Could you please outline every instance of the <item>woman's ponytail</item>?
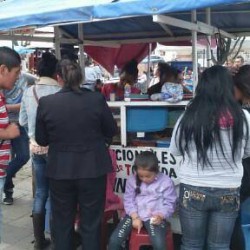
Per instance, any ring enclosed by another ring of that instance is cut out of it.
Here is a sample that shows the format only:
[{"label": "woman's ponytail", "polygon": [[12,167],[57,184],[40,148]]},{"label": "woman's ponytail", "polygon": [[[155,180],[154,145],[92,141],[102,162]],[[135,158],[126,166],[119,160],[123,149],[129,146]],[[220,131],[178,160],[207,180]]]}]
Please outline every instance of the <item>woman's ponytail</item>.
[{"label": "woman's ponytail", "polygon": [[140,190],[141,182],[142,182],[139,177],[137,173],[136,176],[136,183],[135,194],[137,195],[141,193],[141,188]]},{"label": "woman's ponytail", "polygon": [[63,59],[58,63],[57,70],[57,74],[61,77],[64,82],[64,86],[69,88],[76,92],[80,92],[80,84],[82,83],[83,79],[82,72],[80,67],[79,64],[76,63],[68,59]]}]

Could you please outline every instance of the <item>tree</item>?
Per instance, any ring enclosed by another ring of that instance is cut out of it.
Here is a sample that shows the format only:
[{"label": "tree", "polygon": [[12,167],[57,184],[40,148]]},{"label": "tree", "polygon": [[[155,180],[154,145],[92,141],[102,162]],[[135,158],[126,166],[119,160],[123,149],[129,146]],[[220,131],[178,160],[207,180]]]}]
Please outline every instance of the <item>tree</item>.
[{"label": "tree", "polygon": [[[245,40],[245,37],[238,37],[235,42],[231,49],[232,41],[232,39],[223,37],[219,34],[217,34],[216,41],[217,46],[216,53],[217,57],[216,58],[212,50],[211,51],[212,60],[215,65],[222,65],[225,63],[229,56],[230,56],[234,53],[235,53],[233,59],[235,59],[239,53]],[[238,48],[237,46],[238,44]]]}]

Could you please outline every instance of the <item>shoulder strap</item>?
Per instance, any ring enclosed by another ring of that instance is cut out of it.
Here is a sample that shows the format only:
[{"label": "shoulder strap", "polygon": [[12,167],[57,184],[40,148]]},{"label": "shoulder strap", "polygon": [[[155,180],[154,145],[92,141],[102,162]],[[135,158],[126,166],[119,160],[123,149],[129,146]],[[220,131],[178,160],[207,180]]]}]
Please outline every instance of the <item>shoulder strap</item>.
[{"label": "shoulder strap", "polygon": [[33,94],[38,105],[39,101],[39,100],[36,89],[35,90],[36,86],[35,84],[33,87]]}]

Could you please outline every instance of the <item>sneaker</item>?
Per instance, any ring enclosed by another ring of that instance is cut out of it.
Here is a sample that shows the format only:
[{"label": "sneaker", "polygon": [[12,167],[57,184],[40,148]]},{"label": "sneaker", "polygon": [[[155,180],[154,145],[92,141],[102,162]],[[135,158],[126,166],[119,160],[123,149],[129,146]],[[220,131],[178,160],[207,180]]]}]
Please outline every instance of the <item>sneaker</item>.
[{"label": "sneaker", "polygon": [[5,196],[7,197],[3,199],[3,204],[8,205],[12,205],[13,203],[13,197],[7,196]]}]

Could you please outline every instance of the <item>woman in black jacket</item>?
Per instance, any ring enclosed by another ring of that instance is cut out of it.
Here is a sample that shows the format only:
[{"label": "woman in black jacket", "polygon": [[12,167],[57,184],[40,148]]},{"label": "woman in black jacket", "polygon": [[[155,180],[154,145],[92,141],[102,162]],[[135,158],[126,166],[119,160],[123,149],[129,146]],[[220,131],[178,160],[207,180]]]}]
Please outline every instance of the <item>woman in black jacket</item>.
[{"label": "woman in black jacket", "polygon": [[90,91],[86,89],[81,90],[79,87],[82,81],[82,74],[79,65],[69,60],[63,60],[58,64],[57,73],[58,82],[63,85],[63,89],[56,94],[44,97],[40,99],[37,113],[36,130],[36,142],[42,146],[49,146],[47,174],[50,184],[53,223],[52,228],[55,239],[55,250],[71,250],[73,243],[74,222],[77,206],[79,204],[81,221],[80,230],[82,241],[83,250],[100,250],[101,219],[104,209],[106,181],[106,174],[112,171],[112,164],[105,141],[110,141],[116,132],[117,128],[111,112],[104,99],[100,93]]}]

